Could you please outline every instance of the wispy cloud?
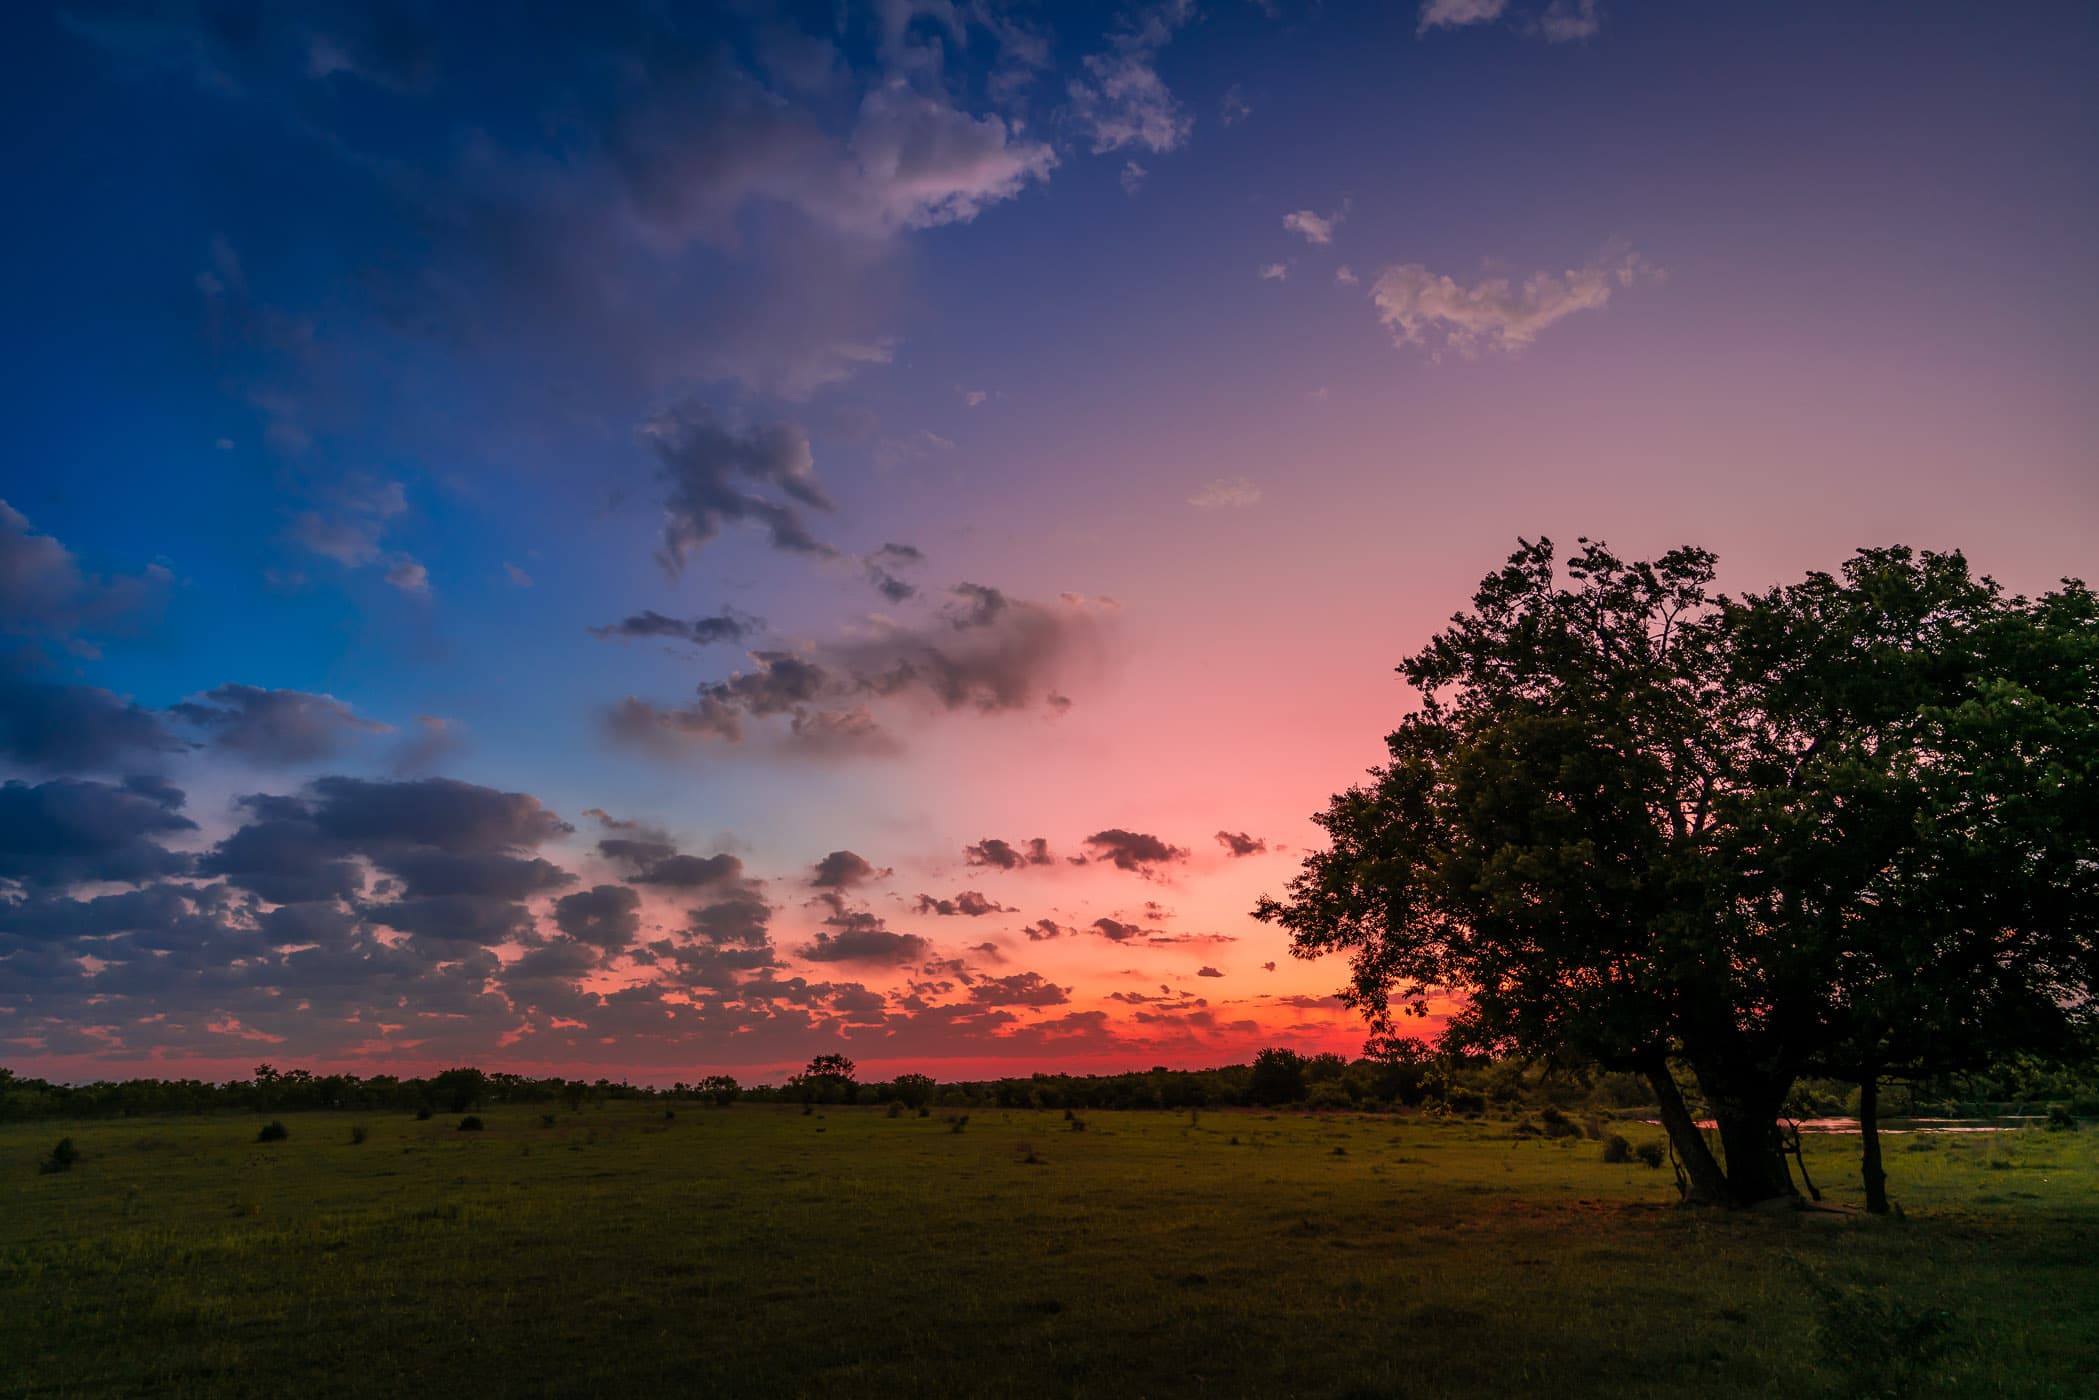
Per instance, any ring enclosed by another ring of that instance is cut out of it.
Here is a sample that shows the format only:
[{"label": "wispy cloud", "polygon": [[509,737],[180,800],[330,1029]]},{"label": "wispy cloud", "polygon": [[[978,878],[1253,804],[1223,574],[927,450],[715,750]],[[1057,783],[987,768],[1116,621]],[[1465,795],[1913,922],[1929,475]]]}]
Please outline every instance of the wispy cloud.
[{"label": "wispy cloud", "polygon": [[1381,322],[1390,330],[1397,345],[1424,345],[1439,354],[1446,349],[1466,357],[1495,352],[1517,352],[1532,344],[1545,329],[1576,313],[1604,308],[1616,291],[1660,279],[1660,271],[1638,253],[1626,251],[1562,273],[1536,272],[1518,283],[1505,276],[1490,276],[1468,284],[1430,271],[1419,263],[1384,268],[1371,287],[1371,298]]}]

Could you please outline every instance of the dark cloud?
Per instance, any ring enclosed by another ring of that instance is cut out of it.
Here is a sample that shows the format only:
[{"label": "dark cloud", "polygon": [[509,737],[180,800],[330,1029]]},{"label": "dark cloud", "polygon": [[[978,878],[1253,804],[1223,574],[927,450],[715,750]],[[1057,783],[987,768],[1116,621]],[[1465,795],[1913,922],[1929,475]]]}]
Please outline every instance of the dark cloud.
[{"label": "dark cloud", "polygon": [[1146,939],[1158,932],[1108,917],[1096,918],[1089,927],[1100,936],[1117,943]]},{"label": "dark cloud", "polygon": [[999,838],[988,838],[966,847],[964,852],[966,864],[1009,871],[1027,866],[1045,866],[1055,864],[1055,859],[1048,850],[1046,839],[1037,837],[1023,842],[1017,847]]},{"label": "dark cloud", "polygon": [[870,918],[857,921],[836,933],[818,932],[811,943],[799,949],[799,955],[809,961],[893,965],[913,964],[922,961],[931,950],[931,943],[922,936],[891,931]]},{"label": "dark cloud", "polygon": [[18,674],[11,664],[0,660],[0,755],[27,768],[54,773],[104,771],[186,748],[153,713],[106,690],[88,686],[44,683]]},{"label": "dark cloud", "polygon": [[533,928],[530,913],[523,905],[499,898],[469,894],[451,894],[407,899],[368,907],[365,912],[373,920],[411,935],[440,956],[455,955],[461,945],[482,948],[493,947],[529,934]]},{"label": "dark cloud", "polygon": [[688,911],[688,928],[691,933],[718,947],[735,947],[770,950],[769,921],[774,911],[770,905],[754,893],[745,893]]},{"label": "dark cloud", "polygon": [[771,732],[784,749],[822,755],[893,749],[871,706],[927,715],[969,711],[992,714],[1040,708],[1059,713],[1071,703],[1054,688],[1066,674],[1097,662],[1103,650],[1106,612],[1080,598],[1066,597],[1053,606],[1009,599],[995,590],[964,584],[955,591],[965,602],[927,624],[881,623],[871,635],[826,644],[807,652],[759,651],[749,654],[755,668],[700,687],[693,702],[673,709],[630,697],[607,714],[608,732],[623,742],[666,744],[689,742],[742,743],[751,724],[784,717],[786,724]]},{"label": "dark cloud", "polygon": [[0,500],[0,633],[41,638],[69,644],[74,650],[93,655],[93,649],[80,636],[129,627],[159,607],[174,577],[157,564],[134,576],[106,577],[84,572],[74,554],[54,537],[37,532],[31,522],[4,500]]},{"label": "dark cloud", "polygon": [[640,896],[626,885],[601,884],[590,889],[563,896],[554,905],[554,922],[562,932],[579,941],[610,952],[622,951],[632,943],[639,931]]},{"label": "dark cloud", "polygon": [[1171,845],[1154,835],[1111,827],[1095,833],[1081,843],[1092,851],[1091,860],[1109,862],[1119,869],[1150,876],[1161,866],[1185,861],[1190,853],[1186,849]]},{"label": "dark cloud", "polygon": [[811,887],[822,889],[843,890],[894,874],[890,868],[878,868],[853,851],[839,850],[830,853],[812,867]]},{"label": "dark cloud", "polygon": [[58,886],[84,881],[140,882],[188,872],[192,857],[163,847],[161,838],[197,829],[181,812],[185,794],[156,779],[135,777],[118,784],[61,778],[35,785],[13,780],[0,787],[0,876],[34,886]]},{"label": "dark cloud", "polygon": [[574,830],[528,794],[502,791],[447,778],[389,781],[327,775],[315,781],[309,789],[312,818],[323,834],[360,845],[419,844],[449,851],[480,851],[532,846]]},{"label": "dark cloud", "polygon": [[1003,977],[982,979],[969,988],[970,1001],[980,1004],[999,1006],[1049,1006],[1066,1004],[1069,1000],[1069,989],[1052,984],[1035,972],[1030,971]]},{"label": "dark cloud", "polygon": [[863,558],[863,570],[869,581],[883,597],[892,603],[902,603],[918,595],[918,588],[897,575],[896,570],[921,564],[926,556],[914,546],[890,542]]},{"label": "dark cloud", "polygon": [[940,899],[924,894],[919,894],[914,908],[917,913],[950,916],[978,917],[992,913],[1013,912],[1007,907],[999,904],[977,891],[962,891],[951,899]]},{"label": "dark cloud", "polygon": [[[675,852],[652,861],[637,873],[629,877],[630,883],[658,885],[672,888],[689,890],[738,881],[742,878],[743,863],[737,856],[723,853],[705,857]],[[600,843],[600,850],[617,843],[605,841]]]},{"label": "dark cloud", "polygon": [[1228,850],[1229,855],[1235,858],[1264,853],[1268,848],[1265,839],[1252,837],[1243,832],[1236,833],[1220,830],[1215,835],[1216,841]]},{"label": "dark cloud", "polygon": [[681,641],[698,646],[741,641],[763,626],[760,620],[730,609],[716,615],[688,618],[672,618],[648,609],[615,623],[586,629],[594,636],[601,638],[649,638]]},{"label": "dark cloud", "polygon": [[809,509],[828,511],[832,504],[815,480],[813,458],[806,432],[793,424],[777,423],[740,432],[719,423],[707,409],[694,405],[663,413],[643,426],[641,438],[655,456],[666,488],[660,560],[675,575],[694,554],[718,537],[725,524],[752,523],[764,529],[776,549],[827,558],[836,552],[811,535],[802,513]]},{"label": "dark cloud", "polygon": [[1199,969],[1197,976],[1205,978],[1220,978],[1225,975],[1219,970],[1213,967],[1205,965]]},{"label": "dark cloud", "polygon": [[1060,925],[1048,918],[1042,918],[1028,925],[1023,932],[1030,941],[1047,941],[1076,935],[1078,930],[1072,927]]},{"label": "dark cloud", "polygon": [[414,896],[469,894],[509,900],[521,900],[574,883],[577,877],[541,857],[520,856],[498,851],[447,851],[425,846],[388,846],[374,847],[368,852],[375,863],[401,880],[406,894]]},{"label": "dark cloud", "polygon": [[333,697],[294,690],[271,690],[240,684],[226,684],[170,708],[169,714],[206,734],[213,748],[262,765],[296,765],[334,758],[362,736],[390,731],[390,726],[358,716],[351,707]]}]

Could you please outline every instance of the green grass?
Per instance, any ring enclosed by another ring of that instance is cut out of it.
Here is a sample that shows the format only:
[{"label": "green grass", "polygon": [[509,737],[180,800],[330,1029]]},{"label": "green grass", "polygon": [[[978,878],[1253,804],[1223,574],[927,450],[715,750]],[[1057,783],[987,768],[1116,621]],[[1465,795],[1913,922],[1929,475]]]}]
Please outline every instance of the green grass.
[{"label": "green grass", "polygon": [[[1515,1139],[1506,1124],[1242,1112],[1089,1114],[1078,1133],[1059,1114],[974,1110],[967,1128],[873,1109],[684,1108],[621,1104],[541,1122],[542,1107],[482,1110],[486,1131],[458,1133],[456,1119],[292,1114],[288,1142],[256,1143],[259,1117],[16,1124],[0,1130],[0,1395],[768,1394],[1423,1396],[1766,1396],[1888,1393],[2073,1397],[2099,1391],[2099,1132],[1889,1140],[1889,1166],[1906,1221],[1675,1210],[1667,1169],[1603,1164],[1597,1142]],[[1810,1165],[1832,1200],[1856,1202],[1854,1139],[1810,1139]],[[39,1175],[36,1164],[65,1135],[82,1153],[72,1171]]]}]

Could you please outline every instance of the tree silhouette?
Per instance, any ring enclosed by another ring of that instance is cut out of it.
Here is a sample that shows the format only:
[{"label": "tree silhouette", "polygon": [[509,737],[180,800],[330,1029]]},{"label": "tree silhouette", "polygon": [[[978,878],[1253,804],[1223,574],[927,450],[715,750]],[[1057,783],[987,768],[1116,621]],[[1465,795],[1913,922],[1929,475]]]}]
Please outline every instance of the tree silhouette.
[{"label": "tree silhouette", "polygon": [[[1585,540],[1559,580],[1550,541],[1523,544],[1447,628],[1400,668],[1423,700],[1387,739],[1390,761],[1318,816],[1332,846],[1309,857],[1284,900],[1264,899],[1254,913],[1289,930],[1299,956],[1349,952],[1354,977],[1345,994],[1381,1036],[1442,991],[1463,996],[1445,1031],[1448,1049],[1600,1064],[1646,1077],[1696,1199],[1749,1203],[1792,1191],[1775,1121],[1796,1077],[1841,1066],[1868,1079],[1932,1046],[1941,1068],[2029,1041],[2022,1015],[2065,1028],[2088,1002],[2094,971],[2093,704],[2099,693],[2091,594],[2076,584],[2032,604],[1970,579],[1959,557],[1866,551],[1842,572],[1739,602],[1712,595],[1713,555],[1689,547],[1633,564]],[[1710,1151],[1677,1087],[1673,1065],[1688,1066],[1716,1121],[1722,1155]]]}]

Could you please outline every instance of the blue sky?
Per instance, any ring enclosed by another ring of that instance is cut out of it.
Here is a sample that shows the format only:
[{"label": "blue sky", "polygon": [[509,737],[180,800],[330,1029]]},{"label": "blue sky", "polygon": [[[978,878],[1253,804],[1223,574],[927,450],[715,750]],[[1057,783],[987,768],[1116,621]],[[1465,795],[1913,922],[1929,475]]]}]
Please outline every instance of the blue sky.
[{"label": "blue sky", "polygon": [[[841,1044],[874,1062],[1208,1062],[1272,1041],[1348,1048],[1335,968],[1295,964],[1245,910],[1290,875],[1312,811],[1363,767],[1407,701],[1391,672],[1522,535],[1603,535],[1633,554],[1693,541],[1717,549],[1730,587],[1788,579],[1870,543],[1959,548],[2015,588],[2093,572],[2095,366],[2099,19],[2086,4],[1710,4],[1505,0],[1373,4],[541,6],[126,3],[11,8],[5,110],[18,197],[7,227],[0,376],[19,441],[5,468],[7,767],[28,822],[61,792],[113,800],[136,773],[181,790],[185,829],[140,806],[162,911],[54,942],[43,901],[115,894],[108,881],[42,880],[19,854],[0,935],[0,1056],[61,1071],[279,1058],[780,1065]],[[566,883],[473,896],[516,912],[492,941],[401,929],[394,844],[341,845],[363,883],[325,898],[329,939],[270,942],[278,905],[215,856],[276,795],[327,825],[330,774],[444,801],[445,782],[529,797],[574,830],[495,824],[485,857],[552,860]],[[741,885],[670,898],[596,847],[614,831],[586,810],[743,863]],[[711,985],[669,974],[698,898],[766,906],[765,959]],[[291,970],[323,953],[417,963],[473,1013],[440,1012],[391,985],[295,991]],[[630,941],[579,948],[555,901],[602,888],[638,889]],[[704,645],[593,633],[646,614],[725,621]],[[1085,865],[986,868],[967,847],[1038,836]],[[881,872],[845,888],[811,885],[814,862],[847,849]],[[874,928],[868,959],[806,958],[816,936]],[[1007,1007],[974,989],[1026,972],[1058,994]],[[968,887],[1001,908],[964,917],[919,907]],[[1118,863],[1112,832],[1181,855]],[[521,963],[566,964],[558,990],[530,990]],[[1143,955],[1095,921],[1157,933]],[[1211,833],[1251,833],[1265,849],[1240,857]],[[1132,977],[1165,1002],[1113,1001]]]}]

